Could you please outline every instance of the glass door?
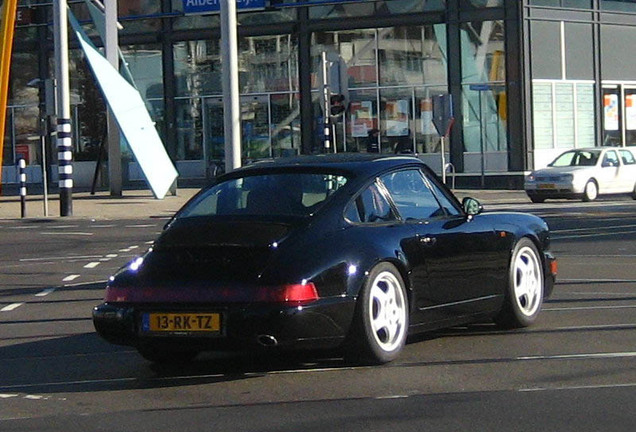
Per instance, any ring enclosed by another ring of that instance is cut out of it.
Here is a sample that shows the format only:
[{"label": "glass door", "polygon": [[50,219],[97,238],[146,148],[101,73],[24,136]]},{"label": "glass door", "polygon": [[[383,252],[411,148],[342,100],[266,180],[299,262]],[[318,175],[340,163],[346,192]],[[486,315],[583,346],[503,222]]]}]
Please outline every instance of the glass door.
[{"label": "glass door", "polygon": [[622,143],[622,113],[620,89],[618,85],[603,86],[603,146],[620,146]]},{"label": "glass door", "polygon": [[625,128],[624,135],[625,139],[624,142],[625,146],[636,146],[636,86],[624,86],[623,96],[624,104],[624,122]]},{"label": "glass door", "polygon": [[[244,96],[240,97],[241,121],[241,130],[242,156],[243,162],[271,157],[270,134],[270,127],[271,119],[267,94],[255,96]],[[223,167],[225,157],[224,150],[224,118],[223,99],[219,97],[205,98],[204,137],[205,160],[208,165],[215,164]]]}]

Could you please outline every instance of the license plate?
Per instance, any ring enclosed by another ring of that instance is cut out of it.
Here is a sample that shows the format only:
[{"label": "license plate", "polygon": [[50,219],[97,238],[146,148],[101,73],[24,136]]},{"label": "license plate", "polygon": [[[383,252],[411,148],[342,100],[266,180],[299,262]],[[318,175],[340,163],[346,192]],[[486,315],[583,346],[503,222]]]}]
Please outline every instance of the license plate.
[{"label": "license plate", "polygon": [[221,317],[219,313],[142,313],[141,328],[142,332],[155,332],[159,333],[170,332],[208,333],[212,334],[221,332]]},{"label": "license plate", "polygon": [[540,189],[555,189],[556,187],[556,185],[551,183],[547,183],[543,184],[539,184],[538,187]]}]

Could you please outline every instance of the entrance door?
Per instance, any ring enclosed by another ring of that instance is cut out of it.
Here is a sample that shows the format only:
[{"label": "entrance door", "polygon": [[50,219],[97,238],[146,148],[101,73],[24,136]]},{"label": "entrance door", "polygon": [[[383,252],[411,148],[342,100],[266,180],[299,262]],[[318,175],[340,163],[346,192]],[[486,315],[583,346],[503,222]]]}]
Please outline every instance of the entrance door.
[{"label": "entrance door", "polygon": [[[244,96],[240,97],[241,119],[241,127],[242,157],[244,161],[271,157],[271,147],[270,128],[271,120],[270,109],[267,95],[258,95],[256,96]],[[204,111],[204,139],[205,159],[208,164],[213,163],[221,166],[224,162],[224,118],[223,99],[219,97],[205,98]]]},{"label": "entrance door", "polygon": [[636,86],[624,86],[624,91],[623,89],[624,96],[623,98],[624,102],[625,132],[624,131],[625,140],[624,142],[626,146],[636,146]]},{"label": "entrance door", "polygon": [[617,85],[603,85],[603,145],[624,146],[636,146],[636,85],[615,84]]},{"label": "entrance door", "polygon": [[622,145],[622,102],[620,85],[612,85],[610,86],[603,86],[603,145],[607,146],[611,145],[616,146]]}]

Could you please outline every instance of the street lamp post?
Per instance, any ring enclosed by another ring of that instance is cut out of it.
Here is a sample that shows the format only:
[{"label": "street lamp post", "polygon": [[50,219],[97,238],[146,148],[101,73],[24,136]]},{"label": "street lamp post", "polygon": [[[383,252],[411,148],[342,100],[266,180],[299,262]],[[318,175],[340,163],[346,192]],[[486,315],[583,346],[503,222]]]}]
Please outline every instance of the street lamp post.
[{"label": "street lamp post", "polygon": [[73,178],[72,153],[72,135],[70,114],[68,42],[67,7],[66,0],[53,0],[54,48],[56,63],[57,97],[57,121],[56,136],[58,155],[58,168],[60,203],[60,216],[72,216],[73,211],[72,202]]}]

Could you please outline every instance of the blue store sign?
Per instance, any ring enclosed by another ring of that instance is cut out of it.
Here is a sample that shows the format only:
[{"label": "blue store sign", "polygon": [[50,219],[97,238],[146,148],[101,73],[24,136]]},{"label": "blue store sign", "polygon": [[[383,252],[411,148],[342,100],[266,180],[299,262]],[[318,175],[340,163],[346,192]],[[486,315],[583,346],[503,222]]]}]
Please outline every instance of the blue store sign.
[{"label": "blue store sign", "polygon": [[[185,14],[194,14],[218,12],[220,11],[220,0],[183,0],[183,9]],[[253,10],[264,9],[266,6],[266,0],[236,0],[237,6],[237,10]]]}]

